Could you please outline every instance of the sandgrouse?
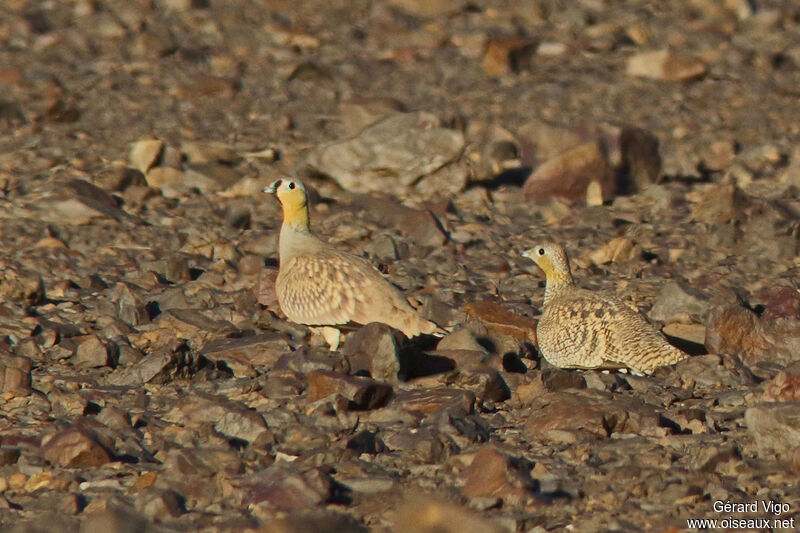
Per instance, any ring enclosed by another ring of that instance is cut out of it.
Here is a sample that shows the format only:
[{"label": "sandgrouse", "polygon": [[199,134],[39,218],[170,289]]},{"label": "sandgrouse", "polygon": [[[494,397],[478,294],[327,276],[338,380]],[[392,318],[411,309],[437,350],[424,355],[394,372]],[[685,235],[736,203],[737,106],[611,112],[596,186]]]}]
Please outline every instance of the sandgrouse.
[{"label": "sandgrouse", "polygon": [[381,322],[401,331],[408,337],[441,332],[437,325],[419,316],[397,289],[389,283],[375,267],[365,259],[336,249],[330,244],[319,239],[310,232],[307,192],[304,185],[298,180],[278,179],[263,191],[276,194],[282,206],[283,220],[279,238],[279,272],[276,282],[276,292],[281,310],[293,322],[313,326],[335,326],[353,322],[361,324]]},{"label": "sandgrouse", "polygon": [[546,360],[557,367],[587,369],[611,366],[625,366],[639,374],[650,374],[658,367],[672,364],[686,358],[686,354],[669,344],[662,335],[635,310],[616,297],[579,288],[575,285],[565,250],[559,245],[551,243],[536,245],[521,254],[534,261],[546,274],[546,285],[542,312],[537,328],[539,350]]}]

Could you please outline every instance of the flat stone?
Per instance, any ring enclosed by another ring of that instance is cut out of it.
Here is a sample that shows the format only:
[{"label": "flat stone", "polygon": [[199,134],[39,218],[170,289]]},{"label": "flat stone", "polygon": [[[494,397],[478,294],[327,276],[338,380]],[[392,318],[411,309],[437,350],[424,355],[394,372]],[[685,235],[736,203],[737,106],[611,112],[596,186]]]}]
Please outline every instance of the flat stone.
[{"label": "flat stone", "polygon": [[29,358],[22,356],[16,356],[1,350],[0,355],[0,392],[13,392],[21,394],[29,394],[31,391],[31,378],[32,362]]},{"label": "flat stone", "polygon": [[255,410],[248,407],[242,403],[220,397],[215,397],[208,395],[202,395],[199,400],[190,404],[177,406],[164,416],[164,419],[176,423],[186,420],[198,422],[210,422],[214,424],[214,428],[221,434],[247,442],[252,442],[269,435],[267,425],[262,415]]},{"label": "flat stone", "polygon": [[354,137],[321,145],[308,152],[305,162],[308,166],[321,173],[330,177],[346,190],[353,192],[382,192],[399,195],[420,178],[437,170],[457,158],[464,146],[464,136],[460,131],[444,128],[437,117],[427,112],[417,112],[390,115],[367,127]]},{"label": "flat stone", "polygon": [[486,444],[481,447],[470,464],[464,471],[462,475],[464,485],[461,490],[463,496],[467,498],[501,498],[504,504],[508,504],[514,506],[525,505],[533,500],[534,483],[521,461],[513,458],[501,452],[491,444]]},{"label": "flat stone", "polygon": [[510,36],[502,36],[489,38],[486,47],[485,53],[481,64],[485,73],[491,77],[499,77],[513,73],[521,72],[536,51],[537,44],[529,38],[512,35]]},{"label": "flat stone", "polygon": [[175,379],[185,378],[194,374],[203,364],[204,359],[193,356],[186,345],[180,345],[176,348],[163,348],[146,356],[129,367],[117,370],[109,376],[108,383],[114,385],[137,386],[147,383],[160,384],[169,382]]},{"label": "flat stone", "polygon": [[404,390],[397,391],[389,407],[398,407],[406,410],[415,411],[427,415],[442,410],[454,415],[464,415],[473,413],[476,399],[474,392],[452,388],[432,388],[434,389]]},{"label": "flat stone", "polygon": [[139,170],[142,174],[146,174],[150,168],[154,166],[160,158],[165,146],[163,141],[154,139],[144,139],[131,144],[130,150],[128,158],[133,168]]},{"label": "flat stone", "polygon": [[764,404],[746,409],[744,418],[748,431],[755,440],[760,456],[778,455],[780,457],[790,458],[795,449],[800,447],[800,402],[786,402],[777,404]]},{"label": "flat stone", "polygon": [[627,62],[626,73],[631,76],[642,77],[674,82],[694,79],[704,76],[708,69],[703,61],[690,55],[678,53],[670,50],[658,50],[656,51],[642,52],[630,57]]},{"label": "flat stone", "polygon": [[313,470],[306,472],[300,472],[294,469],[271,466],[236,482],[238,486],[244,490],[244,503],[251,506],[256,505],[265,505],[271,508],[285,511],[315,507],[327,501],[331,494],[333,483],[329,476],[318,470]]},{"label": "flat stone", "polygon": [[110,350],[108,345],[95,335],[90,335],[81,341],[72,359],[72,364],[77,368],[96,368],[106,366],[111,366]]},{"label": "flat stone", "polygon": [[537,321],[509,312],[498,303],[484,301],[478,301],[467,304],[464,308],[465,313],[478,319],[487,327],[490,332],[496,335],[509,336],[521,341],[527,341],[537,347],[536,332]]},{"label": "flat stone", "polygon": [[616,237],[604,245],[591,252],[588,257],[594,264],[599,265],[629,261],[642,257],[642,248],[630,238],[624,237]]},{"label": "flat stone", "polygon": [[351,408],[358,410],[368,410],[383,406],[389,399],[392,393],[392,386],[369,378],[352,376],[331,371],[315,370],[308,374],[309,384],[307,395],[310,402],[316,401],[334,394],[339,394],[351,402]]},{"label": "flat stone", "polygon": [[682,282],[670,281],[664,285],[654,301],[649,317],[654,320],[662,322],[674,322],[687,319],[704,322],[709,308],[708,297],[701,292]]},{"label": "flat stone", "polygon": [[57,466],[72,468],[77,467],[98,467],[111,461],[109,450],[98,442],[96,435],[85,429],[73,427],[64,430],[51,437],[42,447],[42,452],[45,459]]},{"label": "flat stone", "polygon": [[549,392],[537,397],[533,400],[529,418],[523,431],[527,438],[533,439],[551,430],[586,431],[597,437],[603,438],[615,433],[628,433],[657,436],[664,431],[659,426],[659,414],[656,409],[634,398],[616,397],[597,390],[588,389],[583,391],[569,391]]},{"label": "flat stone", "polygon": [[275,332],[270,332],[246,337],[217,339],[207,342],[199,352],[212,361],[222,362],[230,368],[236,377],[255,377],[256,373],[254,367],[271,367],[278,360],[280,356],[290,351],[290,347],[285,335]]}]

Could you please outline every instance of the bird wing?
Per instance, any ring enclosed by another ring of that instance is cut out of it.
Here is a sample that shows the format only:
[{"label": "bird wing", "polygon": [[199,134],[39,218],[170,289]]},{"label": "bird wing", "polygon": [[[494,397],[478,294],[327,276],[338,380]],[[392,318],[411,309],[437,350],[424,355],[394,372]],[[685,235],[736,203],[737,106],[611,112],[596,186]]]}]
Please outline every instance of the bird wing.
[{"label": "bird wing", "polygon": [[336,325],[354,321],[360,323],[386,320],[381,315],[394,307],[409,306],[402,297],[368,261],[354,255],[328,250],[295,256],[281,267],[276,286],[281,308],[288,318],[295,322],[312,325]]},{"label": "bird wing", "polygon": [[584,364],[600,366],[609,363],[619,363],[639,372],[648,372],[659,366],[676,362],[686,355],[669,344],[657,330],[636,310],[623,301],[617,298],[588,291],[580,290],[574,296],[558,301],[556,310],[563,316],[563,350],[571,351],[577,360]]}]

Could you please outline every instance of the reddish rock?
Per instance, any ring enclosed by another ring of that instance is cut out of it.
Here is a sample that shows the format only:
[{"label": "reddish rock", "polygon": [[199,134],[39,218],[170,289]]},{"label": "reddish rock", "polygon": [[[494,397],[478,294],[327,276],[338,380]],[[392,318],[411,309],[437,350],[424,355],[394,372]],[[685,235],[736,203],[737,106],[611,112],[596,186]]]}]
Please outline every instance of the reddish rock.
[{"label": "reddish rock", "polygon": [[51,437],[42,448],[44,458],[54,465],[65,467],[85,467],[100,466],[111,461],[111,456],[108,450],[98,442],[98,438],[90,430],[74,427],[70,427]]},{"label": "reddish rock", "polygon": [[503,336],[509,336],[521,341],[527,341],[537,347],[536,332],[537,321],[509,312],[499,304],[487,301],[478,301],[467,304],[464,308],[465,313],[478,319],[486,326],[490,333]]},{"label": "reddish rock", "polygon": [[800,374],[787,371],[781,371],[768,382],[765,388],[762,398],[764,401],[781,402],[788,402],[800,400]]},{"label": "reddish rock", "polygon": [[398,391],[392,401],[392,405],[411,411],[415,411],[427,415],[441,409],[460,415],[468,414],[473,412],[476,399],[474,393],[460,389],[444,388],[426,389]]},{"label": "reddish rock", "polygon": [[723,353],[734,354],[747,361],[770,360],[785,363],[792,361],[796,358],[796,348],[800,342],[800,321],[788,319],[768,321],[762,320],[752,311],[743,302],[736,294],[729,290],[720,292],[712,298],[711,305],[708,315],[705,341],[705,345],[710,353]]},{"label": "reddish rock", "polygon": [[80,343],[72,360],[73,365],[77,368],[96,368],[111,365],[109,345],[95,335],[88,335]]},{"label": "reddish rock", "polygon": [[390,398],[392,391],[392,386],[365,377],[351,376],[333,371],[317,370],[309,373],[308,401],[313,402],[337,393],[350,401],[351,409],[372,409],[384,405]]},{"label": "reddish rock", "polygon": [[601,391],[588,389],[583,391],[557,392],[549,392],[533,399],[530,417],[524,428],[525,437],[534,439],[551,430],[581,431],[589,433],[597,437],[607,437],[614,433],[630,433],[648,435],[658,434],[659,414],[654,408],[634,398],[616,397]]},{"label": "reddish rock", "polygon": [[494,77],[500,77],[507,74],[516,73],[524,69],[525,65],[536,50],[536,43],[528,38],[517,36],[502,36],[488,39],[482,65],[487,75]]},{"label": "reddish rock", "polygon": [[596,182],[600,185],[603,200],[612,199],[617,190],[617,186],[615,173],[598,142],[589,142],[580,145],[549,160],[537,168],[525,182],[523,190],[525,199],[531,201],[559,198],[572,202],[582,202],[586,200],[587,190],[592,182]]},{"label": "reddish rock", "polygon": [[462,489],[463,496],[467,498],[501,498],[504,504],[517,505],[524,505],[532,500],[533,481],[525,469],[518,467],[519,461],[512,458],[496,449],[493,445],[488,444],[481,447],[470,464],[463,473],[464,485]]},{"label": "reddish rock", "polygon": [[782,286],[772,286],[763,290],[757,294],[758,300],[764,301],[764,311],[760,316],[761,320],[765,321],[783,318],[800,319],[800,292],[796,289],[792,287]]}]

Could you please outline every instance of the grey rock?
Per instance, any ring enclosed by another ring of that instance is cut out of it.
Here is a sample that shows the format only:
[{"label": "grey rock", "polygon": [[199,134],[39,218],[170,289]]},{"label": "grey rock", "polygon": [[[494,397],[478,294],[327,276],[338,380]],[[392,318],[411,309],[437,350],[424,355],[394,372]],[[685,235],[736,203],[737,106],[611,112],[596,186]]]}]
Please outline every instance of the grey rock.
[{"label": "grey rock", "polygon": [[649,315],[652,320],[667,322],[679,321],[687,317],[703,323],[709,308],[708,297],[684,283],[673,281],[664,285],[655,300]]},{"label": "grey rock", "polygon": [[392,194],[399,194],[413,184],[420,178],[437,170],[458,157],[464,146],[464,136],[460,131],[443,128],[438,118],[427,111],[390,115],[365,128],[355,137],[318,146],[306,155],[305,163],[314,170],[330,177],[346,190],[354,192],[388,192]]},{"label": "grey rock", "polygon": [[348,336],[342,348],[342,354],[348,361],[352,372],[359,370],[366,370],[375,379],[392,383],[397,383],[400,376],[405,376],[407,363],[402,354],[400,346],[403,340],[403,334],[384,324],[375,322],[365,325],[352,334]]},{"label": "grey rock", "polygon": [[768,457],[772,455],[787,458],[796,448],[800,447],[800,402],[787,402],[775,404],[764,404],[749,408],[745,413],[745,423],[750,434],[756,441],[759,455]]}]

